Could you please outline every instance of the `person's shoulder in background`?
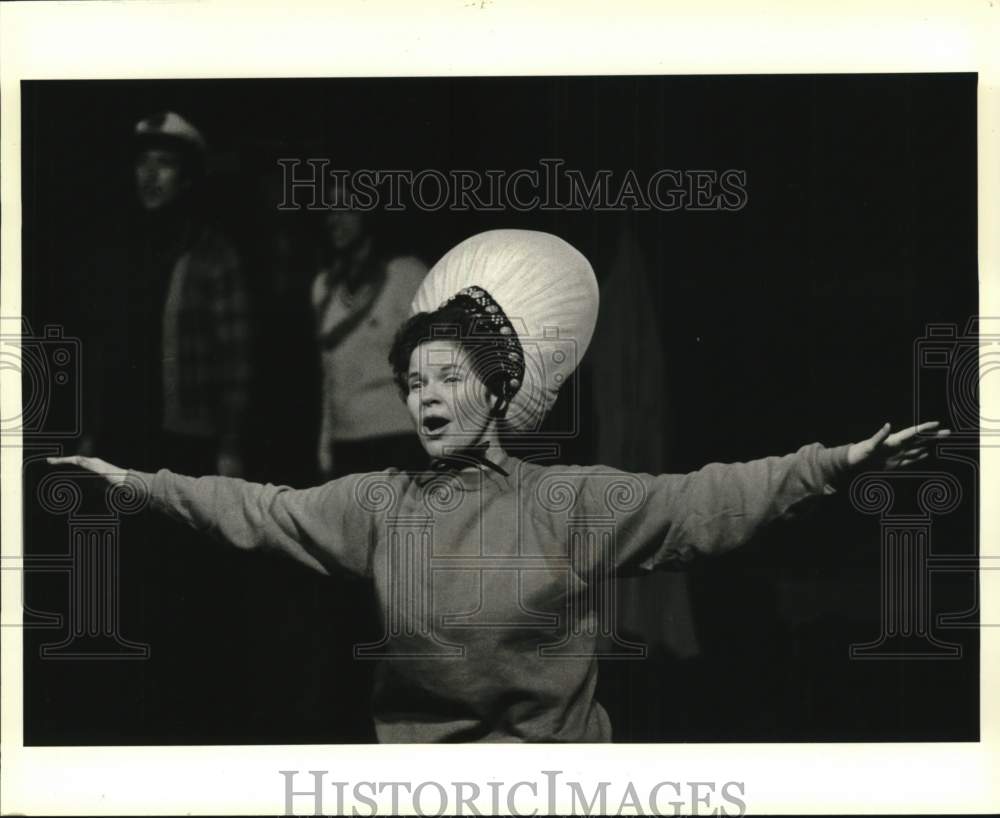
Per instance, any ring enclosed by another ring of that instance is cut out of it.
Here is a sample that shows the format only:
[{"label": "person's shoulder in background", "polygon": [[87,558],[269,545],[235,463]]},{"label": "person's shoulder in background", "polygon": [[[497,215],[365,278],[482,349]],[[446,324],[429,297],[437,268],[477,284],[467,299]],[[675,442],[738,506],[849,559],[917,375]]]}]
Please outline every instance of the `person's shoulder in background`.
[{"label": "person's shoulder in background", "polygon": [[410,255],[393,257],[387,264],[387,270],[391,281],[400,285],[405,284],[412,287],[414,294],[428,271],[427,265],[418,257]]},{"label": "person's shoulder in background", "polygon": [[310,290],[310,300],[314,309],[318,309],[322,306],[330,292],[330,284],[328,270],[322,267],[313,278]]}]

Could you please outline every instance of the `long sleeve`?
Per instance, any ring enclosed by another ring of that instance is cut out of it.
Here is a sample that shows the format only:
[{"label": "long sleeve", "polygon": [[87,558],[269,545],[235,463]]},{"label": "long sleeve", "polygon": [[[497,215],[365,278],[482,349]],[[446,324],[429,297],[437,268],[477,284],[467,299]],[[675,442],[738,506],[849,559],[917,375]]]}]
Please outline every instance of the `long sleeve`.
[{"label": "long sleeve", "polygon": [[807,500],[836,492],[837,483],[847,470],[847,445],[829,449],[816,442],[802,447],[795,454],[730,464],[712,463],[691,474],[654,476],[594,468],[580,486],[580,499],[587,514],[613,514],[616,523],[614,553],[596,553],[584,563],[588,572],[609,561],[617,574],[668,568],[698,556],[720,554],[745,544],[767,524],[798,511]]},{"label": "long sleeve", "polygon": [[154,474],[129,472],[129,480],[139,480],[148,492],[152,508],[234,547],[249,550],[259,549],[279,551],[323,575],[342,571],[361,576],[370,576],[370,545],[374,528],[371,515],[359,501],[358,492],[366,475],[351,475],[308,490],[294,490],[287,487],[252,483],[239,479],[212,476],[195,478],[161,470]]}]

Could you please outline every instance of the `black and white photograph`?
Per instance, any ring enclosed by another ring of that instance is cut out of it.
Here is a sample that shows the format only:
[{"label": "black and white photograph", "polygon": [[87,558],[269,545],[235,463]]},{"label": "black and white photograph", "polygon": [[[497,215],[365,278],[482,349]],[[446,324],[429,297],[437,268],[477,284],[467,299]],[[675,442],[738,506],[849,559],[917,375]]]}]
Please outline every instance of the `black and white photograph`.
[{"label": "black and white photograph", "polygon": [[[286,748],[288,761],[256,768],[271,795],[259,811],[289,814],[532,814],[742,814],[774,808],[731,761],[687,779],[664,760],[741,746],[748,764],[805,745],[818,752],[983,748],[991,735],[983,673],[996,657],[988,641],[984,453],[999,429],[983,404],[1000,318],[989,318],[982,247],[981,75],[975,70],[703,71],[418,71],[300,74],[23,76],[16,85],[18,168],[19,234],[19,270],[4,250],[3,370],[20,381],[19,405],[4,404],[4,519],[13,512],[7,482],[17,478],[20,549],[4,544],[4,675],[16,632],[20,751],[136,754],[186,750],[209,765],[233,750]],[[379,775],[379,752],[398,760],[452,745],[523,745],[505,758],[543,759],[530,779],[495,769],[473,781],[443,768]],[[642,751],[648,775],[606,782],[574,770],[574,744],[600,758]],[[322,745],[355,760],[370,781],[292,759]],[[110,814],[140,802],[108,795]]]}]

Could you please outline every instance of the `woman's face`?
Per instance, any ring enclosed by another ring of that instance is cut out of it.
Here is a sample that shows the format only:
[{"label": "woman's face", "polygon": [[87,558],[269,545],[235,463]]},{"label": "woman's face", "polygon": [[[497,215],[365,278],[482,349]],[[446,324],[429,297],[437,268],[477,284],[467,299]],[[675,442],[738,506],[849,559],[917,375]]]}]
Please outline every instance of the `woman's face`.
[{"label": "woman's face", "polygon": [[469,448],[484,441],[494,427],[490,412],[494,398],[472,368],[468,354],[457,342],[443,339],[429,341],[417,346],[411,354],[407,384],[407,405],[423,447],[430,457],[439,457]]},{"label": "woman's face", "polygon": [[352,211],[332,211],[326,216],[327,231],[334,248],[339,251],[346,250],[359,242],[363,235],[363,216],[360,212]]},{"label": "woman's face", "polygon": [[138,156],[135,163],[135,180],[137,196],[142,207],[148,211],[158,210],[176,201],[191,184],[184,172],[182,158],[177,151],[151,148],[142,151]]}]

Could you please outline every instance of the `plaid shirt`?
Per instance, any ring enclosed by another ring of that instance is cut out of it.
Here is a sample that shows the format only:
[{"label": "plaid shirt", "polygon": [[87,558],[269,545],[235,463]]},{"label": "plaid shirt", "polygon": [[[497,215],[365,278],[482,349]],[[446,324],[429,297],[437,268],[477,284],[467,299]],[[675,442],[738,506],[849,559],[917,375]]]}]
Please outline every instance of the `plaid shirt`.
[{"label": "plaid shirt", "polygon": [[163,314],[163,427],[173,433],[219,438],[222,450],[237,451],[249,399],[251,342],[248,299],[237,255],[229,243],[218,234],[206,228],[179,258],[172,271]]}]

